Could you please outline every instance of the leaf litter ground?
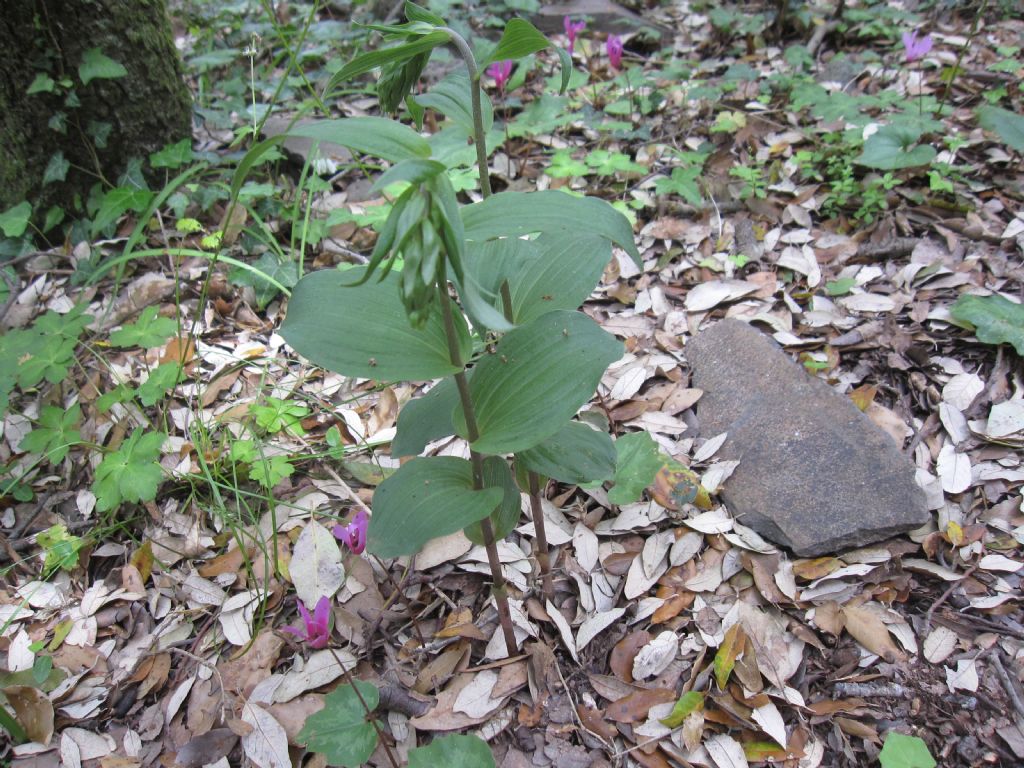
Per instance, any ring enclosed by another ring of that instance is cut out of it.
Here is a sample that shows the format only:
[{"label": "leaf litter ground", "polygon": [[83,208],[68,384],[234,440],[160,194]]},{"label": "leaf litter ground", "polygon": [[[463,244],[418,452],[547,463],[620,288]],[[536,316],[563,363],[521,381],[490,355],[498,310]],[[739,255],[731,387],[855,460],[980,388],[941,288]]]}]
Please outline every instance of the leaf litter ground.
[{"label": "leaf litter ground", "polygon": [[[128,283],[80,295],[46,253],[22,263],[22,290],[5,323],[22,326],[45,308],[65,311],[82,298],[112,309],[96,338],[111,340],[102,367],[89,357],[70,383],[83,410],[82,438],[114,447],[130,439],[139,414],[131,402],[101,414],[96,398],[122,380],[140,385],[158,363],[180,360],[189,378],[158,404],[170,432],[160,460],[169,481],[79,555],[79,567],[42,581],[40,543],[30,535],[61,521],[80,536],[97,524],[92,466],[74,449],[56,476],[35,476],[36,501],[4,504],[6,574],[2,590],[5,695],[44,746],[11,747],[15,765],[76,765],[229,764],[288,765],[302,755],[296,736],[348,669],[380,689],[381,710],[399,753],[444,732],[474,732],[488,740],[500,766],[701,765],[855,766],[873,764],[889,731],[921,736],[941,766],[1017,765],[1024,757],[1020,591],[1024,420],[1020,357],[1010,346],[990,347],[951,322],[950,307],[966,289],[1022,298],[1022,176],[1011,152],[975,130],[968,108],[955,107],[945,125],[967,132],[954,206],[912,176],[870,220],[850,221],[851,208],[825,211],[830,192],[781,161],[832,128],[833,114],[763,109],[758,85],[778,67],[781,49],[755,50],[740,60],[703,18],[681,6],[654,16],[676,32],[676,55],[696,59],[704,82],[721,85],[735,66],[748,68],[716,110],[671,82],[655,82],[663,101],[643,120],[649,135],[611,140],[576,119],[518,135],[491,169],[510,188],[567,186],[650,204],[636,209],[642,271],[618,252],[585,310],[627,343],[628,354],[608,371],[589,410],[606,418],[619,437],[644,429],[666,453],[697,470],[714,501],[710,510],[674,505],[655,482],[641,502],[613,505],[606,490],[548,485],[548,539],[558,552],[554,602],[537,592],[530,523],[498,547],[509,584],[520,654],[506,659],[486,585],[486,554],[459,534],[434,541],[412,561],[384,561],[339,550],[327,531],[372,503],[373,489],[395,465],[388,451],[399,409],[423,388],[344,378],[305,366],[274,332],[285,307],[276,299],[261,310],[258,296],[203,260],[137,263]],[[915,460],[935,519],[922,531],[837,556],[795,560],[734,521],[713,495],[734,467],[715,459],[717,436],[699,433],[684,344],[700,328],[724,316],[754,320],[812,371],[848,395]],[[322,267],[367,250],[375,234],[359,218],[381,201],[355,201],[357,180],[343,176],[316,200],[317,216],[345,209],[352,215],[306,258]],[[987,23],[961,65],[952,103],[965,105],[991,84],[984,65],[1021,36],[1020,21]],[[210,471],[270,402],[297,427],[267,430],[251,448],[267,458],[263,484]],[[303,650],[280,628],[296,624],[295,593],[334,595],[334,652]],[[183,317],[196,330],[141,352],[116,350],[118,328],[145,306]],[[856,70],[840,93],[863,95],[882,85],[909,94],[921,81],[886,50],[879,62]],[[29,418],[62,398],[51,390],[19,402],[4,421],[4,461],[23,453]],[[710,138],[715,146],[703,169],[703,208],[693,209],[685,174],[672,173],[673,150],[692,150]],[[965,37],[956,23],[940,21],[936,63],[951,65]],[[757,181],[728,172],[738,160],[759,170],[764,195],[743,188]],[[532,79],[519,91],[524,102],[543,105],[543,84]],[[429,444],[430,454],[465,455],[458,440]],[[231,133],[206,132],[196,141],[222,151]],[[50,648],[53,669],[39,669],[36,642]],[[345,109],[357,115],[373,103],[354,100]],[[676,180],[676,190],[655,189],[659,178]],[[588,57],[600,83],[602,62]],[[387,764],[379,748],[369,763]]]}]

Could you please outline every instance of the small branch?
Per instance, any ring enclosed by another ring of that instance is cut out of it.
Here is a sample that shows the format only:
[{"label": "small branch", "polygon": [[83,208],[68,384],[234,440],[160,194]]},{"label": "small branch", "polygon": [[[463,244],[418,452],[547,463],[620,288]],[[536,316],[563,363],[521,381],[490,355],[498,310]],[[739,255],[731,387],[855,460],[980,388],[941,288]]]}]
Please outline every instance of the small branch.
[{"label": "small branch", "polygon": [[964,584],[967,578],[971,576],[978,568],[977,563],[966,570],[961,578],[950,585],[935,601],[926,612],[923,625],[922,634],[927,634],[930,630],[932,617],[936,609],[946,602],[956,589]]},{"label": "small branch", "polygon": [[540,486],[539,475],[532,470],[528,472],[529,495],[536,536],[536,555],[541,575],[544,594],[547,599],[553,601],[554,597],[552,578],[549,546],[547,541]]}]

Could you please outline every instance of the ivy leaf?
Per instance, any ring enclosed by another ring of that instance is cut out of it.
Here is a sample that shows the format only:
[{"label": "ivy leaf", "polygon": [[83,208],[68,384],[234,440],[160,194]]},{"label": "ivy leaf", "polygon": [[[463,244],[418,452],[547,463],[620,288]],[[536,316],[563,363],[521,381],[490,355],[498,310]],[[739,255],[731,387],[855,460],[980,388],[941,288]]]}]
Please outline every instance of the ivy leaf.
[{"label": "ivy leaf", "polygon": [[32,207],[29,202],[24,201],[0,213],[0,229],[6,237],[15,238],[20,237],[25,231],[28,225],[32,212]]},{"label": "ivy leaf", "polygon": [[124,326],[110,335],[110,343],[119,348],[138,346],[145,348],[150,348],[160,346],[168,339],[176,334],[178,330],[178,325],[176,321],[170,318],[158,317],[158,309],[155,305],[144,308],[135,324]]},{"label": "ivy leaf", "polygon": [[153,197],[154,193],[148,190],[131,187],[117,187],[107,192],[104,196],[92,225],[91,231],[94,236],[113,223],[129,210],[136,212],[142,212],[148,207]]},{"label": "ivy leaf", "polygon": [[159,432],[147,432],[137,427],[117,451],[107,454],[96,470],[92,490],[97,498],[97,510],[101,512],[115,509],[124,502],[149,501],[155,498],[156,492],[163,478],[163,471],[158,462],[163,444],[169,436]]},{"label": "ivy leaf", "polygon": [[950,307],[950,313],[955,320],[973,327],[979,340],[988,344],[1010,343],[1020,355],[1024,355],[1024,306],[1013,302],[1000,295],[996,294],[991,296],[963,295]]},{"label": "ivy leaf", "polygon": [[889,732],[886,737],[879,758],[882,768],[934,768],[937,764],[924,741],[918,737],[907,736],[896,732]]},{"label": "ivy leaf", "polygon": [[123,65],[107,56],[98,47],[87,50],[83,55],[79,69],[79,77],[83,85],[87,85],[92,79],[116,79],[127,75],[128,71]]},{"label": "ivy leaf", "polygon": [[81,418],[80,404],[76,403],[66,410],[53,406],[44,407],[38,421],[38,426],[21,441],[20,449],[33,452],[43,453],[51,464],[57,465],[65,458],[71,446],[82,441],[80,433],[76,428]]},{"label": "ivy leaf", "polygon": [[176,169],[191,162],[193,157],[191,138],[186,138],[174,144],[169,144],[162,149],[149,155],[150,165],[154,168],[161,168]]},{"label": "ivy leaf", "polygon": [[440,765],[446,768],[494,768],[495,760],[487,743],[477,736],[454,734],[435,739],[430,745],[409,750],[408,768],[435,768]]},{"label": "ivy leaf", "polygon": [[[329,765],[347,768],[358,768],[369,759],[377,743],[377,734],[373,724],[366,721],[366,714],[353,686],[345,685],[334,690],[325,697],[323,709],[309,716],[297,738],[300,743],[305,743],[309,750],[322,753]],[[353,684],[371,711],[379,705],[379,694],[376,686],[354,679]]]}]

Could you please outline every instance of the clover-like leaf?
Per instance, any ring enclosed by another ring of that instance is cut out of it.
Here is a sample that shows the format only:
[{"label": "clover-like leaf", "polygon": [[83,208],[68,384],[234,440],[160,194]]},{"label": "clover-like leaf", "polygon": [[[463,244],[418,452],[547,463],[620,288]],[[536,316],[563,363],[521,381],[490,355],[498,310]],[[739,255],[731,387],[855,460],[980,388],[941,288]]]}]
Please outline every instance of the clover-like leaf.
[{"label": "clover-like leaf", "polygon": [[97,498],[97,510],[102,512],[114,509],[124,502],[149,501],[155,498],[156,492],[163,478],[163,472],[158,461],[163,443],[168,439],[166,434],[158,432],[147,432],[141,428],[136,428],[118,450],[106,455],[96,470],[92,490]]},{"label": "clover-like leaf", "polygon": [[70,447],[82,441],[80,433],[76,428],[81,418],[80,404],[76,403],[66,410],[53,406],[44,406],[38,420],[38,426],[22,439],[20,446],[22,450],[42,453],[50,463],[57,465],[64,459]]},{"label": "clover-like leaf", "polygon": [[128,347],[139,346],[145,348],[150,348],[159,346],[177,333],[178,325],[176,321],[172,319],[158,316],[158,306],[149,306],[144,309],[135,323],[124,326],[111,334],[110,339],[111,344],[118,347]]}]

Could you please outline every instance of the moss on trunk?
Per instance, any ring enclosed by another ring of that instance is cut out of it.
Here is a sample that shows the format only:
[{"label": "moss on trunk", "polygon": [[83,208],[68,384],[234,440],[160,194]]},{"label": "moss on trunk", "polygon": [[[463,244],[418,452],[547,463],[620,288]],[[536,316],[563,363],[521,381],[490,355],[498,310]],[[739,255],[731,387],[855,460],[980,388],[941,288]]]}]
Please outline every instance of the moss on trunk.
[{"label": "moss on trunk", "polygon": [[[182,80],[180,66],[163,0],[6,0],[0,22],[0,110],[0,211],[25,199],[33,204],[38,222],[52,204],[60,206],[69,212],[81,207],[91,188],[99,181],[115,183],[131,158],[141,157],[191,135],[191,97]],[[84,56],[94,48],[125,67],[127,74],[113,79],[96,78],[83,85],[78,72]],[[70,165],[63,181],[42,182],[48,166],[59,151]],[[56,84],[52,92],[26,93],[39,75],[49,76]]]}]

